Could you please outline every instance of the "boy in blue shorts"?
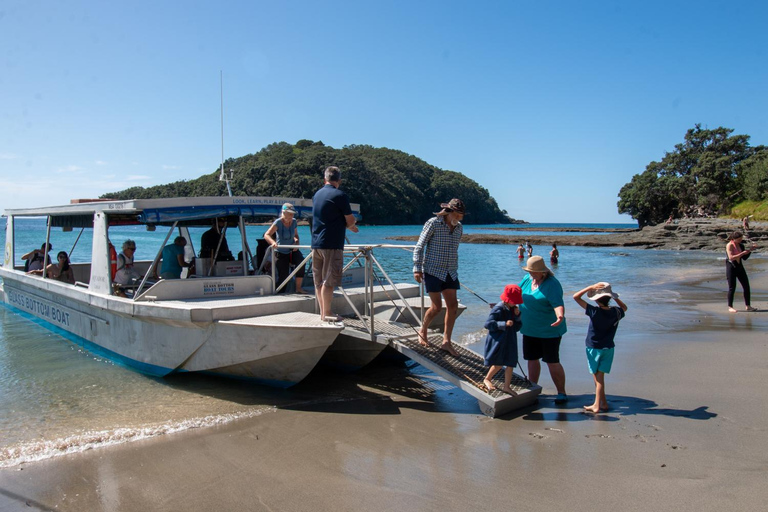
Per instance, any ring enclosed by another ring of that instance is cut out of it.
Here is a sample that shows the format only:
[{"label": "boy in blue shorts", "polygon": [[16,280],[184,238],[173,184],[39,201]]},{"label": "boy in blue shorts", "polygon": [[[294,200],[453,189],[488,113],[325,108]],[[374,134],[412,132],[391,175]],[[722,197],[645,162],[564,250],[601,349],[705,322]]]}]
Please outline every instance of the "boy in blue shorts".
[{"label": "boy in blue shorts", "polygon": [[[614,340],[619,322],[625,315],[627,308],[626,304],[619,299],[619,295],[613,292],[609,283],[605,282],[599,282],[583,289],[573,295],[574,300],[585,310],[585,314],[591,318],[586,338],[586,351],[589,368],[593,376],[596,390],[595,395],[595,402],[589,406],[584,406],[584,410],[591,413],[606,412],[608,408],[605,391],[604,375],[610,372],[614,354]],[[596,302],[597,306],[590,305],[581,297],[587,292],[587,297]],[[615,300],[618,306],[609,306],[611,298]]]}]

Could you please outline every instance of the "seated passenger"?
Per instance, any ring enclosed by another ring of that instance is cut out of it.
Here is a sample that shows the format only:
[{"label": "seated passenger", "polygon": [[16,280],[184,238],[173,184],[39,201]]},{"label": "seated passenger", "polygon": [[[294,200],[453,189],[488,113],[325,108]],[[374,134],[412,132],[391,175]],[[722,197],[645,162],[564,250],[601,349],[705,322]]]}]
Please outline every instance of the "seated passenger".
[{"label": "seated passenger", "polygon": [[[46,269],[46,277],[66,283],[71,284],[75,283],[74,273],[71,267],[67,253],[64,251],[60,251],[57,256],[57,263],[49,264]],[[42,269],[38,269],[29,271],[29,274],[38,275],[42,275]]]},{"label": "seated passenger", "polygon": [[113,282],[122,285],[127,285],[134,284],[135,280],[140,280],[143,276],[134,269],[134,257],[136,249],[136,243],[132,240],[126,240],[123,244],[122,251],[117,258],[117,270]]},{"label": "seated passenger", "polygon": [[175,239],[173,244],[166,245],[163,249],[162,254],[162,261],[160,277],[163,279],[180,279],[183,267],[193,267],[194,261],[186,262],[184,257],[185,255],[185,247],[188,241],[183,237],[178,235]]},{"label": "seated passenger", "polygon": [[[43,268],[45,255],[52,250],[52,246],[49,242],[47,245],[48,250],[46,252],[46,244],[44,243],[41,247],[23,255],[21,259],[25,261],[25,271],[42,270]],[[48,263],[52,263],[49,255],[48,259]]]}]

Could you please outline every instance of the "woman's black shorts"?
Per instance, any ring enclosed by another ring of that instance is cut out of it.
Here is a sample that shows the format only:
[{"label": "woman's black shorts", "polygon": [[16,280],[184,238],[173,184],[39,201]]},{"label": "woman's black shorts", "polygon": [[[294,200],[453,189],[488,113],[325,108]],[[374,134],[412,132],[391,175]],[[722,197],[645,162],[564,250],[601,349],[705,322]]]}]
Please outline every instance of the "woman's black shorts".
[{"label": "woman's black shorts", "polygon": [[523,358],[526,360],[541,360],[546,363],[559,363],[559,348],[562,337],[548,338],[542,338],[523,335]]}]

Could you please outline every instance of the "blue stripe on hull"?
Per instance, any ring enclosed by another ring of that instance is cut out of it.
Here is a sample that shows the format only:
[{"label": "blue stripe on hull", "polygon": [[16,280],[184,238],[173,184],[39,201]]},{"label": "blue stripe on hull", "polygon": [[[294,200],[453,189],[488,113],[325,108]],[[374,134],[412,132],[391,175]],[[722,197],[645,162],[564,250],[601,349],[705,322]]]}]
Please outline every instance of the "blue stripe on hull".
[{"label": "blue stripe on hull", "polygon": [[[141,362],[123,356],[63,329],[23,310],[17,308],[2,301],[3,306],[22,317],[60,336],[94,354],[109,360],[119,365],[153,377],[164,377],[172,374],[191,373],[183,369],[172,369]],[[194,372],[219,377],[223,377],[261,384],[271,387],[285,389],[297,384],[297,382],[275,380],[271,379],[262,379],[254,377],[245,377],[229,375],[212,371],[205,371],[201,372]]]},{"label": "blue stripe on hull", "polygon": [[61,328],[25,311],[3,302],[2,305],[16,314],[60,336],[81,347],[95,355],[108,359],[117,364],[126,367],[144,374],[156,377],[164,377],[175,370],[138,361],[128,358],[103,347]]}]

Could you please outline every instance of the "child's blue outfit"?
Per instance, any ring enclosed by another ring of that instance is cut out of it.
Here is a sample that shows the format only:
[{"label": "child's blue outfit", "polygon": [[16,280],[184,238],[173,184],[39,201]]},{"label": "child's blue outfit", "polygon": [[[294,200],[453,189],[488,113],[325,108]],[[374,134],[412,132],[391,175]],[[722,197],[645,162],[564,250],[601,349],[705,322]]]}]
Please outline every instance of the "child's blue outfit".
[{"label": "child's blue outfit", "polygon": [[[499,365],[513,367],[518,364],[517,332],[523,327],[519,312],[516,316],[504,302],[499,302],[493,308],[484,326],[489,331],[485,341],[484,361],[486,366]],[[508,320],[514,321],[512,328],[505,325]]]},{"label": "child's blue outfit", "polygon": [[586,352],[590,373],[594,374],[598,371],[605,373],[610,373],[612,364],[615,344],[614,340],[619,322],[626,315],[621,307],[615,306],[605,309],[587,303],[585,314],[591,318],[586,338]]}]

